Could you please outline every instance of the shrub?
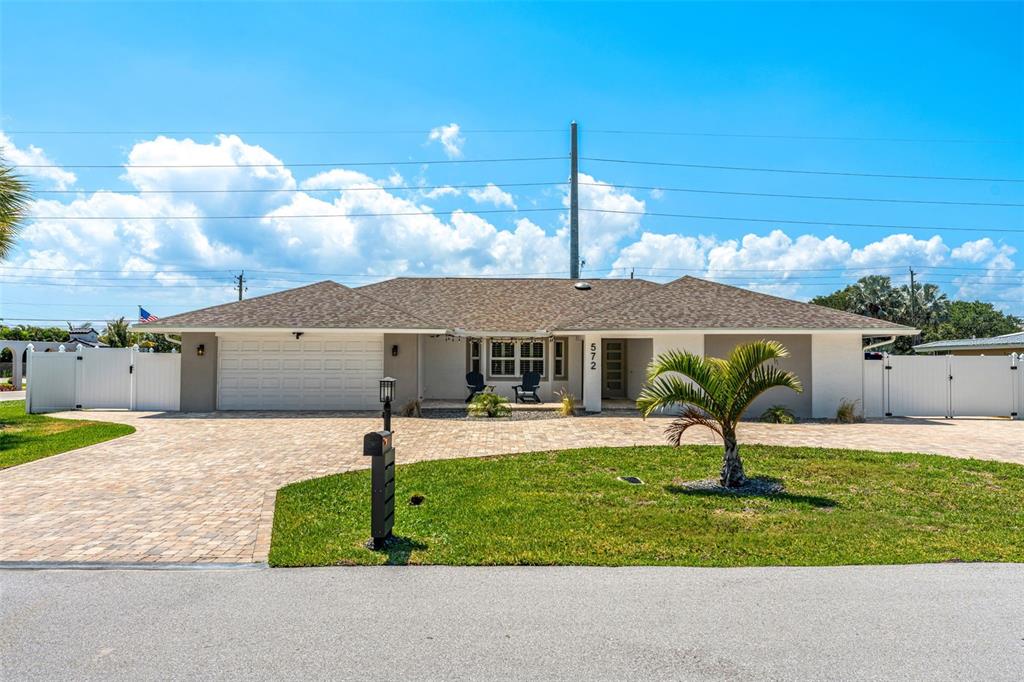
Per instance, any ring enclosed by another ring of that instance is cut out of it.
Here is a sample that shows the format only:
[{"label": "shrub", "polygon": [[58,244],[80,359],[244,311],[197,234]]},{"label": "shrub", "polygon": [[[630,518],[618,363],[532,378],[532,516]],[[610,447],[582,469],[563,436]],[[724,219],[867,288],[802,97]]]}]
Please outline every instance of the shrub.
[{"label": "shrub", "polygon": [[470,416],[490,417],[501,417],[511,415],[511,409],[508,399],[498,394],[490,392],[484,392],[476,395],[468,406],[468,412]]},{"label": "shrub", "polygon": [[858,409],[859,399],[851,401],[845,398],[842,398],[836,413],[836,418],[837,422],[847,424],[852,423],[863,422],[864,418],[862,414]]},{"label": "shrub", "polygon": [[414,399],[403,405],[399,411],[399,416],[406,417],[415,417],[417,418],[422,417],[421,404],[420,400]]},{"label": "shrub", "polygon": [[793,424],[796,420],[791,410],[782,405],[773,405],[764,411],[759,419],[763,422],[781,424]]},{"label": "shrub", "polygon": [[570,417],[575,415],[576,405],[576,397],[565,389],[562,389],[556,393],[560,401],[558,412],[562,417]]}]

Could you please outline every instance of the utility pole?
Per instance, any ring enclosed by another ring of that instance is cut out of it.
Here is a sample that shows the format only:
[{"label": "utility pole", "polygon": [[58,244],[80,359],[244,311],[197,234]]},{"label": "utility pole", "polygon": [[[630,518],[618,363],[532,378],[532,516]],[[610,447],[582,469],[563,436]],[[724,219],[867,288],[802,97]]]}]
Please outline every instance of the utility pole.
[{"label": "utility pole", "polygon": [[916,302],[915,285],[915,273],[911,267],[909,267],[910,283],[910,319],[911,325],[916,325],[916,315],[915,306]]},{"label": "utility pole", "polygon": [[571,146],[570,153],[571,166],[570,171],[570,279],[579,279],[580,275],[579,244],[579,212],[578,189],[578,139],[577,124],[574,120],[570,125]]},{"label": "utility pole", "polygon": [[243,293],[246,289],[244,285],[245,281],[244,271],[243,269],[239,275],[232,278],[236,282],[238,294],[238,299],[239,301],[243,300]]}]

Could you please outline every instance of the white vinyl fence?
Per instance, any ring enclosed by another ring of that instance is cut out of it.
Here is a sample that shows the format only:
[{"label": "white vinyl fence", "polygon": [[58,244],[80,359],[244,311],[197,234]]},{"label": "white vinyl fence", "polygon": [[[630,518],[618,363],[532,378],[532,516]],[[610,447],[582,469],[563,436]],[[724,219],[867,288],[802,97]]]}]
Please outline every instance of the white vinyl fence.
[{"label": "white vinyl fence", "polygon": [[80,345],[73,351],[43,352],[37,352],[29,345],[28,362],[28,389],[26,397],[26,411],[32,413],[77,409],[121,409],[155,411],[177,411],[180,407],[180,354],[141,352],[137,346],[130,348],[85,348]]},{"label": "white vinyl fence", "polygon": [[899,356],[885,354],[881,360],[864,360],[864,412],[866,417],[900,416],[940,416],[944,417],[993,416],[1024,418],[1024,355],[988,356]]}]

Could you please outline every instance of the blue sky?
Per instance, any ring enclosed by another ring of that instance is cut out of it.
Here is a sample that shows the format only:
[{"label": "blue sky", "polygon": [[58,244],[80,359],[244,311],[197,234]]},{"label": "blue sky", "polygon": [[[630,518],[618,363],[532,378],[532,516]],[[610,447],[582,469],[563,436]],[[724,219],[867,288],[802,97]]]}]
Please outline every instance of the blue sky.
[{"label": "blue sky", "polygon": [[[565,274],[568,267],[564,209],[566,199],[562,185],[568,174],[567,161],[420,163],[566,155],[570,119],[580,123],[582,189],[582,219],[586,277],[639,275],[662,281],[688,273],[805,300],[872,272],[903,277],[909,264],[954,297],[991,300],[1007,311],[1024,314],[1024,182],[907,179],[763,172],[603,162],[597,158],[707,165],[900,175],[1024,179],[1024,7],[1021,3],[763,4],[365,4],[5,3],[0,10],[0,142],[10,163],[54,166],[24,170],[39,191],[34,219],[14,256],[0,267],[0,314],[8,323],[31,318],[99,320],[136,314],[137,303],[159,316],[232,299],[231,276],[244,268],[250,276],[249,296],[330,277],[352,286],[397,274]],[[761,196],[746,193],[1009,204],[1018,206],[877,202]],[[233,190],[229,192],[152,193],[185,189]],[[116,134],[56,134],[52,131],[112,131]],[[141,168],[217,164],[228,168]]]}]

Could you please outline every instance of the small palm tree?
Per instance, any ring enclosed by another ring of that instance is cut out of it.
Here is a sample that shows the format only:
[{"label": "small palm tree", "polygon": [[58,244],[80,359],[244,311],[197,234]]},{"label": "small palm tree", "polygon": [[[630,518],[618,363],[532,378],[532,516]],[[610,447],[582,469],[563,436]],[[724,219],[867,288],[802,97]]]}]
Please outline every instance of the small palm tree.
[{"label": "small palm tree", "polygon": [[737,425],[750,404],[760,395],[771,388],[779,386],[802,392],[802,386],[797,376],[769,362],[789,355],[787,349],[776,341],[761,340],[737,346],[727,359],[700,356],[685,352],[672,351],[659,355],[648,368],[648,381],[637,401],[638,408],[645,418],[655,411],[674,406],[682,407],[678,416],[666,430],[669,441],[678,447],[684,431],[693,426],[705,426],[719,435],[724,441],[723,462],[720,475],[720,485],[728,488],[741,487],[746,481],[736,435]]},{"label": "small palm tree", "polygon": [[28,184],[8,166],[2,157],[0,157],[0,261],[5,260],[13,249],[15,240],[27,215],[28,206],[30,199]]}]

